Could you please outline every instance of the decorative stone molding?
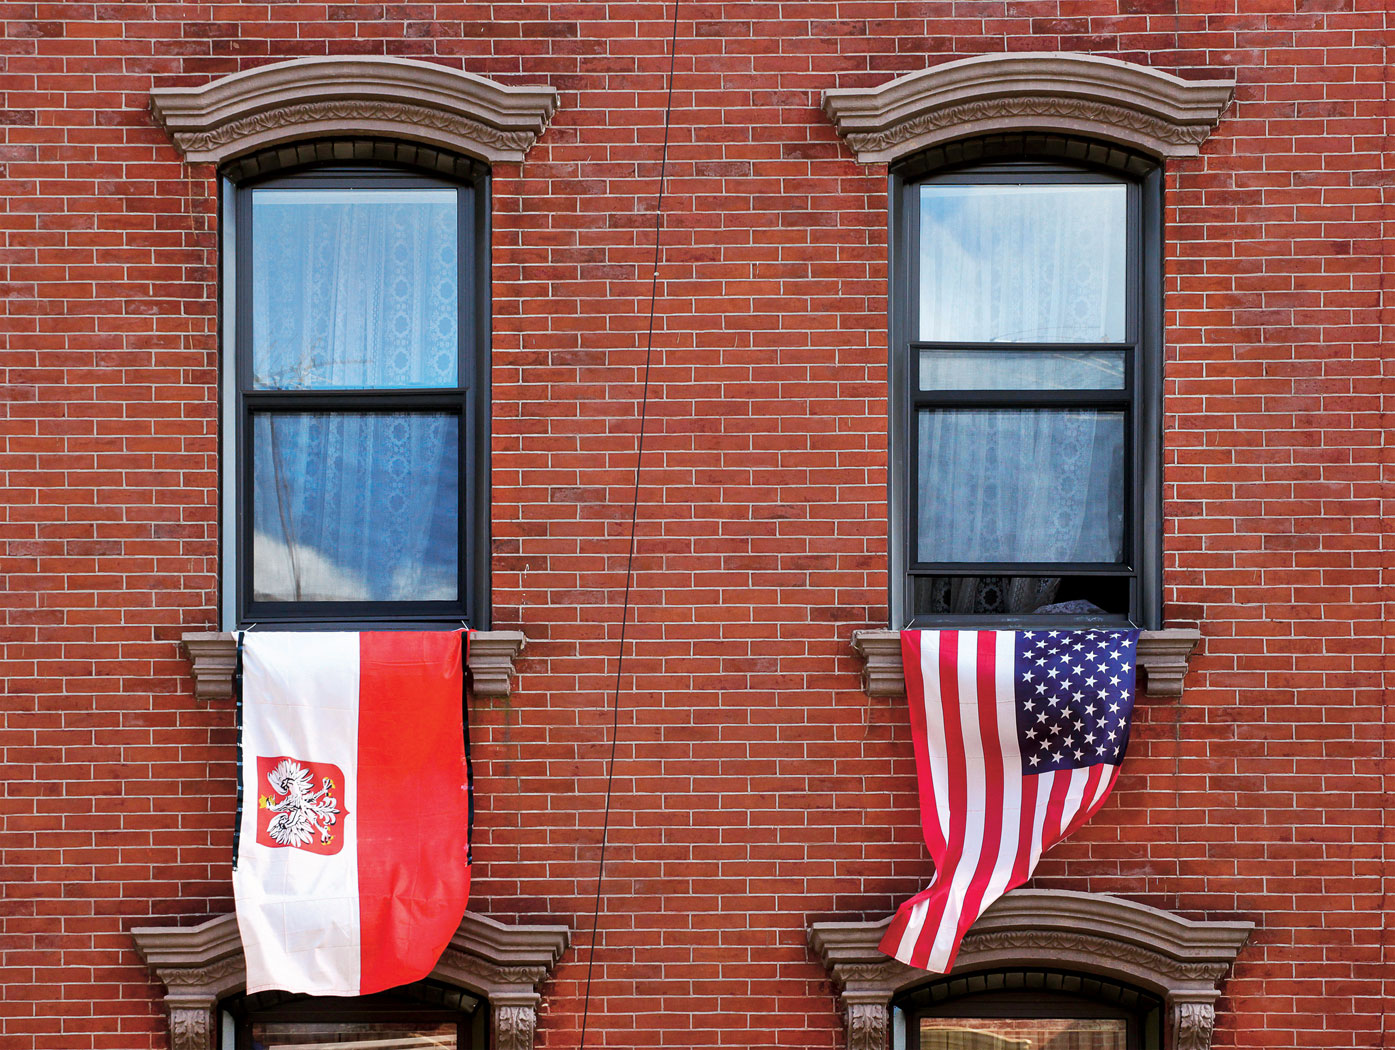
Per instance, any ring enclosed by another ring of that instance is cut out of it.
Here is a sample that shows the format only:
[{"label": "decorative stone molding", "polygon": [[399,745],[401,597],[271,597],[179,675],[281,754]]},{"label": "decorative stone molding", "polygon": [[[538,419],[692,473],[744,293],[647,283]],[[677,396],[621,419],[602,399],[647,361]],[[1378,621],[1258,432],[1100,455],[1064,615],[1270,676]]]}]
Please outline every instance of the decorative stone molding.
[{"label": "decorative stone molding", "polygon": [[[1142,673],[1141,689],[1149,695],[1157,697],[1180,697],[1190,658],[1200,640],[1200,629],[1175,627],[1141,632],[1137,648],[1137,664]],[[864,690],[870,698],[905,695],[905,682],[899,631],[872,629],[853,631],[852,647],[865,660],[861,678]]]},{"label": "decorative stone molding", "polygon": [[508,85],[435,63],[384,56],[349,56],[296,59],[241,71],[197,87],[160,88],[151,93],[151,111],[188,161],[221,163],[244,154],[287,143],[334,137],[372,137],[420,143],[489,161],[520,161],[548,124],[558,105],[558,92],[550,87]]},{"label": "decorative stone molding", "polygon": [[[1016,967],[1057,969],[1100,976],[1149,992],[1163,1000],[1168,1018],[1165,1046],[1170,1050],[1209,1050],[1219,983],[1227,974],[1254,925],[1239,921],[1196,921],[1121,898],[1067,890],[1015,890],[992,904],[965,937],[954,967],[954,975]],[[877,946],[891,919],[876,922],[818,922],[809,927],[809,941],[835,982],[848,1024],[848,1050],[884,1050],[892,997],[935,977],[882,954]]]},{"label": "decorative stone molding", "polygon": [[[430,978],[468,991],[488,1000],[491,1006],[492,1046],[498,1050],[532,1050],[540,985],[555,966],[569,940],[569,929],[562,925],[529,925],[507,926],[483,916],[467,913]],[[165,999],[170,1017],[170,1050],[210,1050],[218,1001],[245,988],[245,962],[235,915],[224,915],[192,927],[139,927],[131,931],[137,950],[167,989]]]},{"label": "decorative stone molding", "polygon": [[984,55],[947,62],[893,80],[873,89],[832,88],[823,95],[823,109],[861,163],[887,162],[951,140],[999,132],[1030,130],[1080,134],[1134,147],[1160,158],[1196,155],[1234,95],[1234,79],[1186,80],[1148,67],[1101,56],[1061,52]]},{"label": "decorative stone molding", "polygon": [[[467,662],[474,694],[478,697],[501,698],[509,695],[514,671],[514,659],[526,647],[527,639],[521,631],[476,631],[471,634]],[[237,655],[236,637],[231,632],[189,632],[182,636],[181,645],[190,661],[196,699],[211,700],[232,697]]]}]

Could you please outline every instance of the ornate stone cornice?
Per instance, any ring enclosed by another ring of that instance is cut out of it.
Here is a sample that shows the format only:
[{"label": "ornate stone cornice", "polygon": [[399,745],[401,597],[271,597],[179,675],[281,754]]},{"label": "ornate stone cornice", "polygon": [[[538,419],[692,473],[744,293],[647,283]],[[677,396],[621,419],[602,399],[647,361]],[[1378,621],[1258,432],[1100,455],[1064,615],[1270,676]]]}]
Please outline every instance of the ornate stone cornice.
[{"label": "ornate stone cornice", "polygon": [[823,110],[862,163],[890,161],[948,141],[991,133],[1037,131],[1081,134],[1134,147],[1158,157],[1195,156],[1234,95],[1234,79],[1186,80],[1151,68],[1100,56],[1054,52],[978,56],[943,63],[869,89],[829,89],[823,96]]},{"label": "ornate stone cornice", "polygon": [[[538,988],[558,961],[569,940],[569,928],[559,925],[505,925],[481,915],[467,913],[429,978],[469,991],[490,1001],[494,1047],[512,1050],[531,1050],[539,997]],[[209,1050],[217,1001],[245,987],[245,963],[235,915],[224,915],[193,927],[141,927],[131,931],[137,949],[167,989],[166,1002],[170,1016],[171,1050]]]},{"label": "ornate stone cornice", "polygon": [[[1199,629],[1175,627],[1141,632],[1137,647],[1137,663],[1141,673],[1141,687],[1148,695],[1156,697],[1177,697],[1182,695],[1184,680],[1191,656],[1201,638]],[[862,679],[864,691],[871,697],[899,696],[905,693],[904,671],[899,631],[871,629],[853,631],[852,647],[864,660]]]},{"label": "ornate stone cornice", "polygon": [[[1219,983],[1228,972],[1254,925],[1237,921],[1199,922],[1120,898],[1067,891],[1015,890],[993,904],[964,938],[954,968],[955,975],[1017,967],[1056,969],[1101,976],[1155,994],[1166,1002],[1170,1019],[1167,1046],[1176,1050],[1208,1050]],[[877,946],[891,918],[876,922],[820,922],[809,927],[810,944],[832,976],[845,1009],[849,1050],[883,1050],[874,1011],[888,1012],[893,995],[935,978],[881,953]]]},{"label": "ornate stone cornice", "polygon": [[[471,634],[467,663],[473,692],[478,697],[506,697],[510,694],[515,658],[527,645],[526,635],[519,631],[476,631]],[[181,637],[181,644],[190,662],[196,698],[202,701],[232,697],[237,650],[235,635],[229,632],[188,632]]]},{"label": "ornate stone cornice", "polygon": [[550,87],[505,85],[483,77],[432,63],[380,55],[298,59],[242,71],[198,87],[159,88],[151,94],[151,110],[187,160],[219,162],[273,146],[328,137],[373,137],[424,144],[492,162],[520,160],[546,127],[558,105],[558,93]]}]

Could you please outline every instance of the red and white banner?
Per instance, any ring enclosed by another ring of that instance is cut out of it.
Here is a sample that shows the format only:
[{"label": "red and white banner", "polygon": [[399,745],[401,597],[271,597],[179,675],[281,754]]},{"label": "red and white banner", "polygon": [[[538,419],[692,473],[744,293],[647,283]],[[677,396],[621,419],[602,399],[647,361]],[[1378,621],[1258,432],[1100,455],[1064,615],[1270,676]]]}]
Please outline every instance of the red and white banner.
[{"label": "red and white banner", "polygon": [[470,791],[463,712],[462,633],[252,633],[241,636],[241,782],[238,839],[233,877],[238,922],[245,951],[248,994],[270,989],[325,995],[364,995],[420,979],[431,971],[458,926],[469,894]]}]

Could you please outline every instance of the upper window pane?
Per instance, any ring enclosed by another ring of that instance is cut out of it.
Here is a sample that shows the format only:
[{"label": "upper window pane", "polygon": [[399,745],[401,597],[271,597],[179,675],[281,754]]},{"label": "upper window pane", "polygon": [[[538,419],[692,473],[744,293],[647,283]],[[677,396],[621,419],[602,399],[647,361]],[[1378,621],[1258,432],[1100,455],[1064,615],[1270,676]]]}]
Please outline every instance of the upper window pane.
[{"label": "upper window pane", "polygon": [[457,192],[452,189],[265,189],[252,191],[252,386],[262,390],[455,387],[459,378],[457,235]]},{"label": "upper window pane", "polygon": [[1127,1050],[1127,1023],[1121,1019],[1024,1019],[996,1018],[992,1019],[936,1017],[922,1019],[919,1035],[919,1050],[1055,1050]]},{"label": "upper window pane", "polygon": [[950,185],[934,183],[920,187],[919,338],[923,341],[948,342],[1119,343],[1125,340],[1127,188],[1123,183],[1064,183]]}]

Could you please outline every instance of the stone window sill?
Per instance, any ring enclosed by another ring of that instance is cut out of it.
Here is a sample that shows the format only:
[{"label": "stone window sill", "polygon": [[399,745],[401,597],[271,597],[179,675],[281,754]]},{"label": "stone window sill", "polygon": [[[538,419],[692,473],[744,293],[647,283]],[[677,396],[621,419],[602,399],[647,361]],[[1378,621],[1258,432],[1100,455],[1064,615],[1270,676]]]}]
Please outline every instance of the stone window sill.
[{"label": "stone window sill", "polygon": [[[1138,644],[1137,657],[1141,675],[1140,689],[1152,696],[1180,698],[1190,658],[1200,639],[1200,629],[1189,627],[1173,627],[1141,633]],[[864,690],[870,698],[905,695],[905,685],[899,632],[885,629],[853,631],[852,647],[864,660],[862,680]]]},{"label": "stone window sill", "polygon": [[[473,691],[477,697],[501,698],[509,695],[514,671],[514,659],[526,646],[526,637],[521,631],[475,631],[470,637],[468,668]],[[237,653],[235,636],[229,632],[190,632],[182,635],[181,644],[191,663],[195,697],[201,701],[232,697]]]}]

